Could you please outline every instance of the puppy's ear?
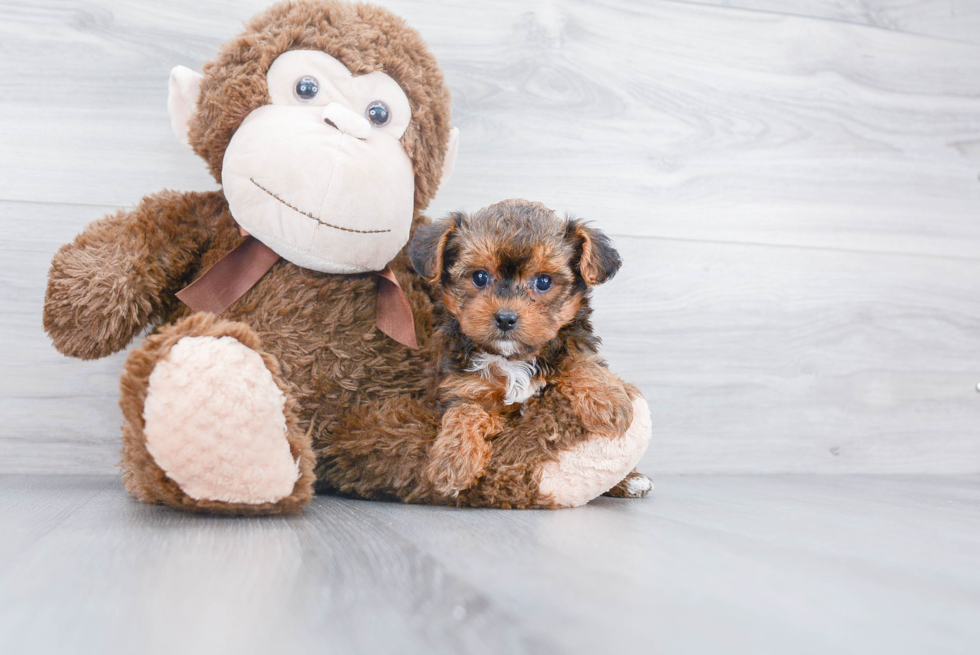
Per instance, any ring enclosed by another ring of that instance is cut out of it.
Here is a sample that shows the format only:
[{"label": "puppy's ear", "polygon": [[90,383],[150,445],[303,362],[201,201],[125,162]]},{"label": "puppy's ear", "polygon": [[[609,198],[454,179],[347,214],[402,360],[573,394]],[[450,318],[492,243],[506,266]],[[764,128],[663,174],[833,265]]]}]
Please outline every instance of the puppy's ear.
[{"label": "puppy's ear", "polygon": [[601,231],[591,227],[577,219],[569,219],[566,235],[575,249],[577,261],[572,264],[577,264],[580,274],[587,285],[592,286],[604,283],[613,277],[621,266],[621,259],[609,238]]},{"label": "puppy's ear", "polygon": [[414,268],[418,274],[431,284],[439,284],[445,268],[449,263],[446,257],[447,248],[454,233],[463,222],[464,215],[460,212],[453,212],[446,219],[420,228],[416,232],[409,246],[408,253]]}]

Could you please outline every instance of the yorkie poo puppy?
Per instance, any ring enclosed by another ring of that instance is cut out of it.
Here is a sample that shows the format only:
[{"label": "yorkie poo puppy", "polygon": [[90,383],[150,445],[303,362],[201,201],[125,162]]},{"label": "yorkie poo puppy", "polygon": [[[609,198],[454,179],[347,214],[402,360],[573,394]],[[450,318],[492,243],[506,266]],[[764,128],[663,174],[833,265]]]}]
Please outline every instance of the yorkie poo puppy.
[{"label": "yorkie poo puppy", "polygon": [[[452,498],[473,484],[482,474],[491,456],[491,441],[510,413],[519,412],[533,395],[552,385],[568,399],[585,429],[612,437],[623,434],[632,421],[632,403],[622,381],[610,372],[596,352],[600,341],[591,331],[589,297],[591,288],[612,278],[621,265],[620,257],[605,234],[575,219],[561,219],[543,204],[522,200],[505,200],[468,216],[457,212],[440,222],[418,229],[408,251],[416,272],[439,290],[447,313],[436,334],[440,351],[438,396],[444,410],[440,432],[432,446],[427,475],[437,492]],[[649,479],[634,472],[609,495],[646,495]]]}]

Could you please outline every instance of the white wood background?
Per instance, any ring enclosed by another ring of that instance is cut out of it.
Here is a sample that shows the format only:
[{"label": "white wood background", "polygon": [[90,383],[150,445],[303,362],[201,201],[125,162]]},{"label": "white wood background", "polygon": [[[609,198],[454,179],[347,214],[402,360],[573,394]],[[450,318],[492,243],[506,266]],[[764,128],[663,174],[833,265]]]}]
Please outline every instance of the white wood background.
[{"label": "white wood background", "polygon": [[[980,52],[980,0],[707,0],[703,2],[551,1],[384,2],[423,32],[447,73],[463,143],[455,176],[431,208],[433,216],[517,196],[540,200],[591,219],[613,236],[625,258],[623,273],[599,293],[596,323],[614,368],[641,386],[652,406],[656,434],[643,468],[652,474],[706,472],[980,472]],[[40,328],[41,305],[50,256],[88,222],[162,188],[213,189],[203,163],[171,136],[165,105],[168,72],[176,63],[198,68],[266,1],[1,1],[0,6],[0,472],[110,473],[119,451],[118,376],[125,353],[97,362],[70,361],[54,351]]]}]

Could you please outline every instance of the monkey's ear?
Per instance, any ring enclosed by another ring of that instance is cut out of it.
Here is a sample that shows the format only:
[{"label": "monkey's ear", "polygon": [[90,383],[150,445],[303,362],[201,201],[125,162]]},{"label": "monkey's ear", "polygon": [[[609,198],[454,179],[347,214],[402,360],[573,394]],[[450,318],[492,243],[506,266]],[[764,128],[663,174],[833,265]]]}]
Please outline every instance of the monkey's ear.
[{"label": "monkey's ear", "polygon": [[451,127],[449,140],[442,168],[438,190],[443,189],[451,176],[454,169],[459,145],[459,129],[456,127]]},{"label": "monkey's ear", "polygon": [[200,93],[200,83],[204,76],[184,66],[176,66],[171,70],[167,105],[173,131],[182,143],[189,146],[189,124],[197,108],[197,104]]},{"label": "monkey's ear", "polygon": [[434,285],[439,283],[445,267],[448,263],[446,252],[453,234],[463,221],[463,214],[459,212],[453,212],[444,220],[419,228],[416,232],[409,246],[408,254],[417,273],[430,283]]},{"label": "monkey's ear", "polygon": [[572,243],[576,250],[580,274],[587,285],[592,286],[604,283],[613,277],[621,266],[621,259],[609,238],[602,232],[576,219],[569,219],[566,236]]}]

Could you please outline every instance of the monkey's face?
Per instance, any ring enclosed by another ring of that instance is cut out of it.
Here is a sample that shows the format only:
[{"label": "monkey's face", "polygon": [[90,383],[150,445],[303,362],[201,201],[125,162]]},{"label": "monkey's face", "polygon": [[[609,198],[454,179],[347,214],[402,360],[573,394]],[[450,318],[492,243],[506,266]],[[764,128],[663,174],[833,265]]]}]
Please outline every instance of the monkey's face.
[{"label": "monkey's face", "polygon": [[356,273],[381,270],[408,241],[413,216],[415,183],[412,163],[399,140],[412,120],[409,100],[394,79],[379,71],[356,77],[339,61],[323,52],[299,50],[282,53],[269,68],[267,79],[270,103],[253,110],[236,130],[226,150],[221,171],[224,192],[234,218],[245,229],[284,258],[300,266],[327,273]]}]

